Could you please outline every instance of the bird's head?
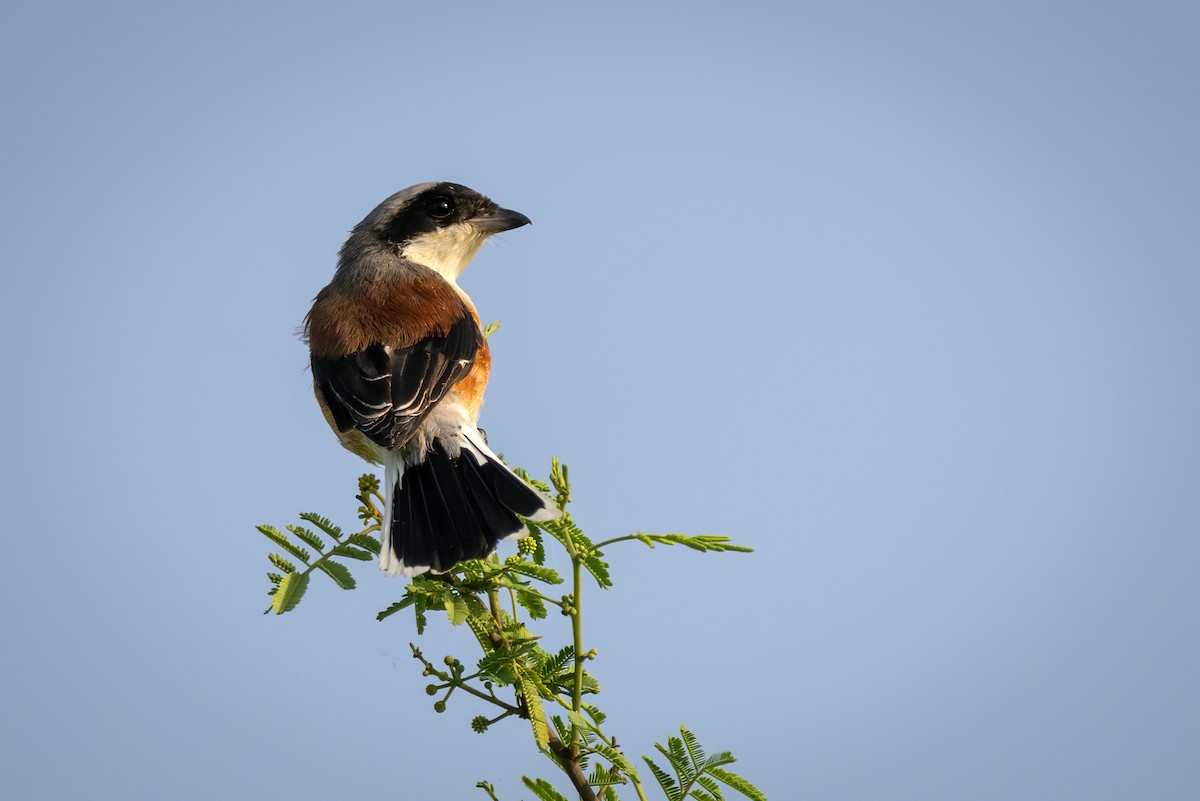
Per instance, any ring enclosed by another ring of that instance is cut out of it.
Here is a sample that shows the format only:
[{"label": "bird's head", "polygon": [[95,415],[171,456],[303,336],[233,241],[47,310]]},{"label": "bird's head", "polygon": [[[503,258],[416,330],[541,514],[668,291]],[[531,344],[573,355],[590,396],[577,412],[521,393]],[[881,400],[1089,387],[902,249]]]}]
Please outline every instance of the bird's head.
[{"label": "bird's head", "polygon": [[355,260],[361,255],[384,248],[405,260],[433,269],[453,283],[489,237],[530,223],[529,218],[518,212],[502,208],[488,198],[465,186],[447,182],[417,184],[401,191],[383,201],[356,226],[342,251],[342,264]]}]

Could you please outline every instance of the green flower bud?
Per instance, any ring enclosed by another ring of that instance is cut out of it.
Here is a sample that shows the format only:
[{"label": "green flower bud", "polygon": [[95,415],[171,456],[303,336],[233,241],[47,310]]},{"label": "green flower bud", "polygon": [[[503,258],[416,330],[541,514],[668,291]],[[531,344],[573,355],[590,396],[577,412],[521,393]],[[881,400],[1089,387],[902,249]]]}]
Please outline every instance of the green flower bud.
[{"label": "green flower bud", "polygon": [[443,713],[446,708],[446,702],[438,700],[434,705],[434,711],[437,713]]},{"label": "green flower bud", "polygon": [[484,716],[480,715],[472,719],[471,724],[472,730],[479,734],[485,733],[489,726],[489,720]]}]

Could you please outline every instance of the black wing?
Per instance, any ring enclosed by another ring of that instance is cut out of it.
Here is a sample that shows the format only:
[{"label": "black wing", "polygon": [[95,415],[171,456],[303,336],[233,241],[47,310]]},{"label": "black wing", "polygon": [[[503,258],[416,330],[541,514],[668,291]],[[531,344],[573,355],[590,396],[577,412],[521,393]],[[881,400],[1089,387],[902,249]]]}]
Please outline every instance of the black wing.
[{"label": "black wing", "polygon": [[478,325],[470,315],[464,315],[442,336],[428,336],[407,347],[399,348],[374,344],[355,354],[337,359],[312,358],[311,363],[316,384],[341,433],[357,428],[374,442],[389,450],[402,446],[413,436],[430,410],[453,386],[470,372],[478,349],[481,335]]}]

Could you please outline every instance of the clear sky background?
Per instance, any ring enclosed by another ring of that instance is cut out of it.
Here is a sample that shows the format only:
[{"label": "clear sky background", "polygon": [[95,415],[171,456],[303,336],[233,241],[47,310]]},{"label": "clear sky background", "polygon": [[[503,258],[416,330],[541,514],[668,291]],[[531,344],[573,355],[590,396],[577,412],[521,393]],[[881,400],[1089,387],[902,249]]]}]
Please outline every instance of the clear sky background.
[{"label": "clear sky background", "polygon": [[[339,447],[318,414],[297,329],[350,227],[389,193],[422,180],[458,180],[535,220],[486,248],[463,279],[485,319],[503,319],[483,424],[508,459],[543,474],[553,454],[571,465],[578,521],[597,539],[639,530],[729,534],[757,550],[752,556],[612,548],[616,589],[588,597],[587,636],[611,729],[634,756],[686,724],[776,800],[1200,799],[1200,56],[1200,16],[1194,3],[184,3],[12,1],[0,31],[4,346],[4,578],[0,585],[0,795],[13,799],[483,799],[475,781],[494,780],[506,801],[529,797],[519,775],[553,775],[518,721],[479,737],[467,725],[482,709],[461,698],[437,717],[409,651],[411,618],[373,619],[404,587],[368,568],[351,594],[319,581],[295,615],[264,617],[268,544],[252,528],[312,509],[353,524],[359,461]],[[467,632],[437,625],[422,643],[429,654],[470,653]]]}]

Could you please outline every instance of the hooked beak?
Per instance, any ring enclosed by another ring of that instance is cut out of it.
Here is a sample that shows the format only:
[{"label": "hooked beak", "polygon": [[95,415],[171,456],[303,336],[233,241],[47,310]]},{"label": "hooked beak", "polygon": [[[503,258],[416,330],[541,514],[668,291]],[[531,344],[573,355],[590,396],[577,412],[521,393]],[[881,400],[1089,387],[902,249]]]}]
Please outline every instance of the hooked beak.
[{"label": "hooked beak", "polygon": [[519,212],[493,206],[491,210],[471,218],[466,221],[482,233],[492,234],[514,229],[522,226],[531,224],[531,220],[525,215]]}]

